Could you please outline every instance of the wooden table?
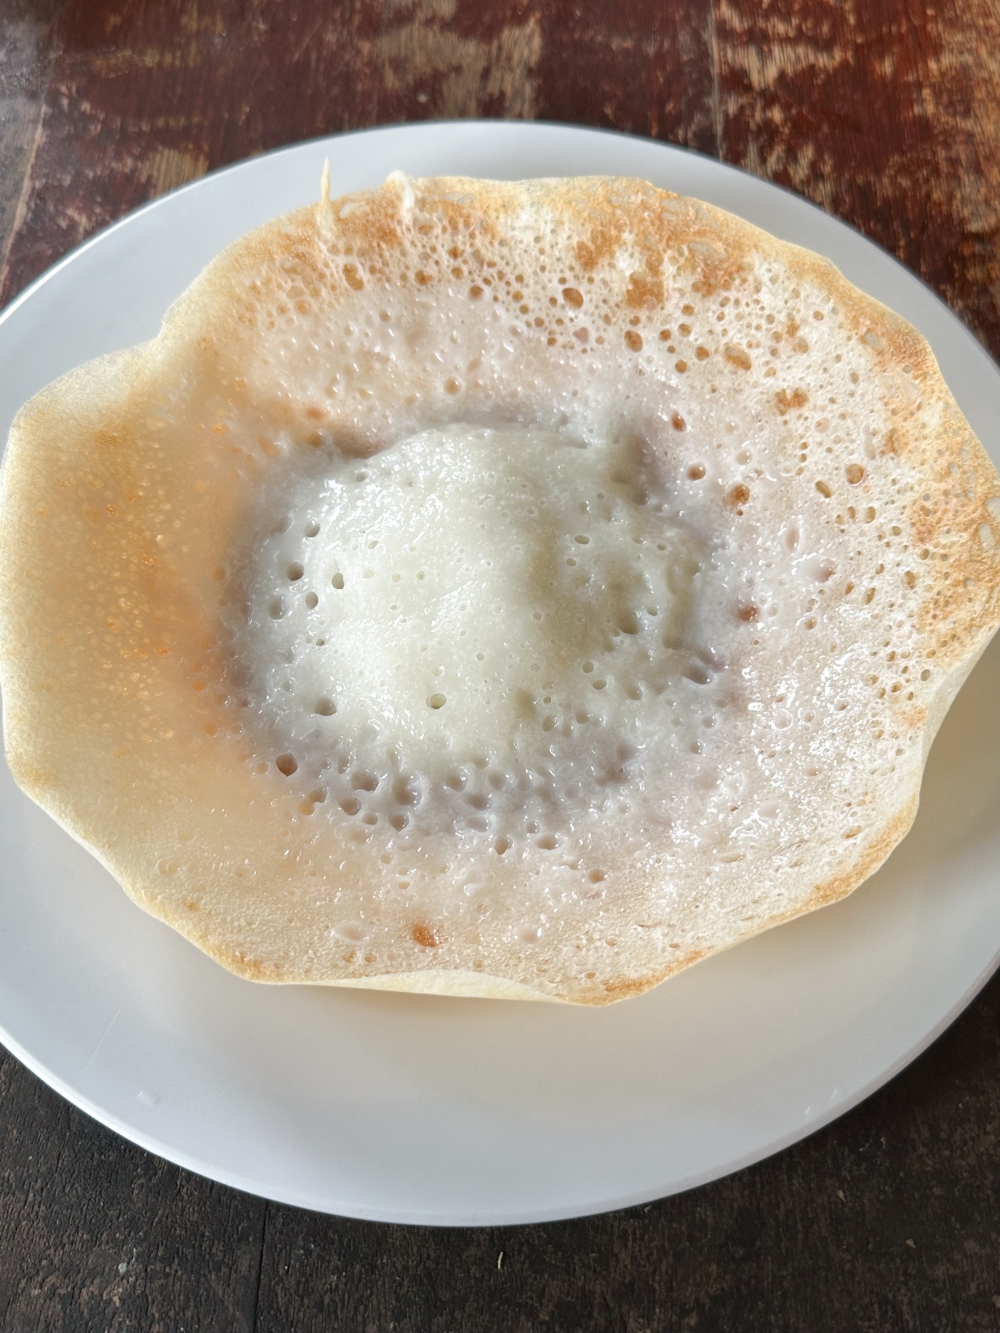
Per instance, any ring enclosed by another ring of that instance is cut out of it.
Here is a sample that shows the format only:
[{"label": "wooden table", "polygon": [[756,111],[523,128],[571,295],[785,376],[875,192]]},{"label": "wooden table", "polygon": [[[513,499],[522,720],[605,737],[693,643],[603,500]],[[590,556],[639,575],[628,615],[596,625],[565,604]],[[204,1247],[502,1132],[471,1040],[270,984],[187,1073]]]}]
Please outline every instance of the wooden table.
[{"label": "wooden table", "polygon": [[[143,201],[215,167],[302,138],[369,125],[441,117],[535,117],[625,130],[689,146],[798,190],[886,246],[935,288],[995,355],[1000,351],[1000,7],[979,0],[83,0],[4,0],[0,14],[0,300],[5,301],[72,246]],[[55,1331],[281,1333],[451,1333],[703,1330],[1000,1330],[1000,980],[996,980],[923,1058],[853,1113],[779,1156],[693,1193],[615,1215],[547,1226],[451,1231],[357,1223],[269,1204],[187,1174],[121,1141],[66,1104],[6,1055],[0,1056],[0,1328],[6,1333]]]}]

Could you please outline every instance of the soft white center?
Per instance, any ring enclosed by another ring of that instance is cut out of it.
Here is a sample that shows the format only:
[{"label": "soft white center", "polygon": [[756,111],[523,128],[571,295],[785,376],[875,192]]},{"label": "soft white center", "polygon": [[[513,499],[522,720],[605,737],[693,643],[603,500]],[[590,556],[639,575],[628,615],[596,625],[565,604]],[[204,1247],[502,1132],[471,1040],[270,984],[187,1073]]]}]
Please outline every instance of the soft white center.
[{"label": "soft white center", "polygon": [[623,736],[634,730],[635,712],[692,667],[683,643],[700,551],[695,537],[667,519],[654,463],[635,442],[591,445],[539,428],[455,425],[423,431],[364,461],[340,458],[298,486],[285,523],[261,545],[251,597],[251,641],[256,675],[288,741],[366,737],[400,747],[408,765],[432,773],[441,759],[504,753],[530,764],[552,752],[552,743],[590,722]]}]

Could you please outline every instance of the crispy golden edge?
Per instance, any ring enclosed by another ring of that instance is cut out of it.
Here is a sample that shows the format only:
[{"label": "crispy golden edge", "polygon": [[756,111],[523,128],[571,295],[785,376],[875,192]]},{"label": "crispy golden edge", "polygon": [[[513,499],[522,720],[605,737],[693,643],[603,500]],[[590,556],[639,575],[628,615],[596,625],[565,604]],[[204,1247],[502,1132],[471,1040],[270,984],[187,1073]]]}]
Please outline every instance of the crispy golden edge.
[{"label": "crispy golden edge", "polygon": [[[698,962],[711,958],[766,932],[848,896],[879,869],[912,826],[918,807],[918,795],[914,795],[865,845],[860,860],[848,870],[816,886],[810,896],[794,910],[771,917],[730,944],[690,953],[660,970],[638,976],[625,976],[597,987],[551,994],[505,978],[483,973],[436,969],[404,973],[378,973],[320,983],[334,986],[474,998],[551,1001],[599,1008],[643,993]],[[247,960],[198,937],[179,923],[170,923],[229,970],[248,980],[274,984],[304,984],[308,979],[294,974],[284,974]]]},{"label": "crispy golden edge", "polygon": [[[595,270],[627,243],[640,259],[627,299],[638,310],[649,300],[663,299],[663,256],[682,247],[698,254],[690,260],[706,296],[730,283],[750,261],[773,260],[794,277],[811,283],[831,297],[857,338],[874,336],[878,347],[872,348],[877,370],[888,375],[906,366],[926,399],[940,410],[944,418],[934,444],[961,442],[970,453],[965,465],[975,478],[977,495],[968,501],[961,523],[971,536],[981,517],[983,492],[998,487],[996,471],[948,390],[928,342],[908,321],[853,286],[828,259],[774,237],[742,219],[704,202],[683,199],[640,181],[598,177],[512,183],[446,178],[421,183],[421,204],[459,229],[478,219],[491,235],[499,233],[536,197],[579,232],[575,258],[586,270]],[[399,190],[389,183],[377,192],[349,197],[345,217],[342,199],[310,206],[253,232],[221,254],[169,311],[160,339],[185,336],[189,317],[214,305],[237,307],[236,321],[253,323],[252,308],[241,288],[246,273],[259,274],[258,291],[266,288],[269,275],[294,264],[317,275],[323,235],[334,227],[339,240],[365,262],[403,247]],[[969,598],[950,633],[932,633],[943,669],[967,656],[969,642],[979,651],[1000,623],[1000,604],[992,597],[981,605]],[[952,571],[992,590],[996,584],[996,560],[972,539],[952,555]],[[913,528],[929,546],[941,535],[919,512],[920,500],[914,501]],[[900,428],[893,446],[901,456],[911,451],[915,442]],[[938,608],[930,597],[925,608],[925,628],[930,629]],[[944,486],[950,452],[934,476]],[[677,204],[676,214],[664,215],[664,200]],[[932,459],[922,459],[930,474]]]},{"label": "crispy golden edge", "polygon": [[[662,255],[681,246],[699,252],[692,262],[706,295],[731,281],[749,260],[772,259],[829,295],[857,336],[875,335],[877,366],[888,374],[904,366],[943,415],[933,445],[944,445],[945,466],[955,443],[964,445],[977,494],[961,517],[968,540],[953,557],[952,570],[984,591],[980,600],[969,598],[957,623],[944,628],[933,594],[927,597],[921,629],[950,677],[933,718],[913,720],[932,735],[959,685],[1000,621],[996,562],[973,536],[982,516],[982,493],[998,490],[995,470],[949,394],[927,342],[907,322],[852,286],[828,260],[782,241],[711,205],[681,200],[642,182],[603,178],[511,184],[448,178],[421,184],[421,201],[461,226],[474,214],[496,233],[530,201],[541,201],[580,231],[575,258],[586,269],[596,269],[627,241],[638,251],[645,266],[633,283],[636,305],[662,295]],[[32,558],[29,540],[32,456],[79,395],[92,402],[95,387],[119,416],[132,392],[149,383],[174,346],[190,340],[192,327],[204,326],[198,347],[211,357],[213,321],[217,338],[226,336],[226,316],[215,312],[235,309],[234,320],[253,323],[244,288],[251,273],[260,288],[288,261],[312,270],[325,232],[331,228],[362,257],[400,248],[399,192],[389,184],[380,191],[351,198],[352,208],[341,218],[342,201],[313,206],[262,227],[224,251],[171,308],[155,341],[80,368],[40,393],[16,418],[0,476],[0,606],[14,604],[21,561]],[[0,623],[0,681],[3,685],[5,741],[10,767],[22,787],[119,877],[130,896],[149,908],[148,896],[96,850],[58,790],[58,775],[40,769],[31,756],[35,696],[30,669],[31,634],[6,615]],[[918,793],[901,794],[902,804],[868,840],[851,866],[815,887],[796,909],[752,928],[741,940],[847,895],[876,870],[911,826]],[[600,1005],[641,993],[718,949],[709,948],[688,955],[651,974],[577,986],[552,996],[510,979],[465,973],[458,994],[488,996],[518,992],[524,997]],[[429,968],[418,973],[358,975],[334,980],[331,984],[455,994],[455,972]],[[292,984],[304,978],[262,967],[201,937],[187,921],[171,920],[162,910],[158,914],[229,969],[250,979]],[[932,524],[914,517],[914,527],[931,548],[941,535]],[[902,431],[896,443],[901,453],[915,444]],[[663,201],[675,201],[676,214],[664,214]]]},{"label": "crispy golden edge", "polygon": [[48,434],[63,429],[76,397],[84,401],[93,399],[95,388],[120,401],[146,374],[151,344],[143,344],[85,363],[45,387],[20,410],[13,421],[0,468],[0,610],[0,688],[2,695],[5,758],[18,785],[100,860],[102,856],[73,825],[72,812],[58,793],[59,774],[39,766],[31,753],[36,714],[45,700],[39,693],[32,668],[36,654],[30,625],[11,612],[24,571],[36,558],[35,523],[39,516],[39,497],[35,481],[38,452],[45,450]]}]

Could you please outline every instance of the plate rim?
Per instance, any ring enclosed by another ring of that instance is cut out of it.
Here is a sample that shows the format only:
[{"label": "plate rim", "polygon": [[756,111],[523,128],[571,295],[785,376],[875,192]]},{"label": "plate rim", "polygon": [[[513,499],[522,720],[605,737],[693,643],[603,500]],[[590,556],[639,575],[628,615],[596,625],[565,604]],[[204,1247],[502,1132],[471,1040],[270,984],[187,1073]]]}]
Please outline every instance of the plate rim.
[{"label": "plate rim", "polygon": [[[657,1186],[590,1205],[527,1209],[524,1213],[447,1215],[392,1212],[378,1206],[368,1209],[330,1199],[309,1199],[300,1192],[257,1188],[251,1178],[221,1168],[138,1128],[108,1111],[30,1053],[0,1022],[0,1040],[15,1057],[46,1084],[86,1114],[131,1143],[196,1174],[251,1195],[318,1212],[373,1221],[426,1226],[508,1226],[559,1221],[616,1211],[694,1189],[757,1163],[824,1128],[871,1096],[922,1054],[970,1004],[1000,966],[1000,940],[992,959],[967,987],[958,1001],[908,1050],[853,1094],[766,1145],[728,1163],[723,1170],[711,1168],[675,1182],[667,1189]],[[75,245],[16,294],[0,312],[1,328],[46,285],[88,251],[179,196],[193,193],[222,177],[253,170],[269,159],[346,140],[404,132],[419,135],[460,127],[500,128],[530,135],[540,129],[629,140],[653,150],[684,154],[710,167],[776,191],[850,231],[923,289],[996,366],[987,350],[945,301],[877,241],[794,191],[691,148],[632,133],[548,121],[458,120],[407,122],[369,127],[310,138],[223,166],[135,208]]]}]

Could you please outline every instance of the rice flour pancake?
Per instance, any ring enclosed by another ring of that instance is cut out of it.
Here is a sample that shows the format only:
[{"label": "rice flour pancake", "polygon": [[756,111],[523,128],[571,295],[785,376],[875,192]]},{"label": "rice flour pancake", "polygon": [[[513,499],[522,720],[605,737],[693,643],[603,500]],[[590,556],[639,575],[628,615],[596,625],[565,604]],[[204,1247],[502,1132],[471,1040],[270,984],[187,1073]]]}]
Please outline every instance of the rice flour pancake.
[{"label": "rice flour pancake", "polygon": [[155,341],[79,368],[30,401],[13,426],[2,475],[0,602],[6,747],[17,782],[108,866],[138,903],[245,978],[603,1003],[640,992],[696,960],[851,891],[882,862],[913,820],[926,752],[951,699],[1000,620],[1000,481],[943,383],[927,344],[908,324],[850,286],[830,264],[715,209],[632,180],[592,179],[511,184],[395,176],[380,190],[310,207],[253,232],[217,258],[170,311]]}]

